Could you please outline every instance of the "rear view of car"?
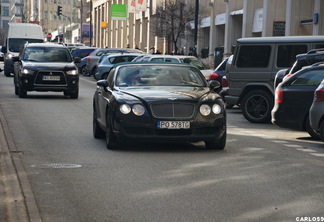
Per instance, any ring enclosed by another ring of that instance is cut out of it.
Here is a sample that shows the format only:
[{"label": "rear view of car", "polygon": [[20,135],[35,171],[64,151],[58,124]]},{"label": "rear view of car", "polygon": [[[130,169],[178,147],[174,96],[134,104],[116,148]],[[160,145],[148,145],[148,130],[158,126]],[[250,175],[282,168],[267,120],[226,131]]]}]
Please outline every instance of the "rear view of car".
[{"label": "rear view of car", "polygon": [[315,91],[314,95],[314,99],[311,107],[309,113],[310,124],[314,131],[315,131],[319,134],[322,141],[324,142],[324,79]]},{"label": "rear view of car", "polygon": [[314,93],[317,87],[321,82],[324,78],[324,64],[319,65],[315,65],[304,68],[297,72],[293,75],[278,85],[276,89],[275,96],[275,103],[274,107],[272,111],[272,123],[280,127],[306,131],[314,138],[319,138],[319,134],[314,131],[310,126],[309,115],[309,110],[312,104]]},{"label": "rear view of car", "polygon": [[107,55],[102,56],[98,62],[98,65],[97,70],[94,76],[94,77],[96,80],[105,79],[107,78],[110,71],[112,67],[116,64],[124,62],[130,62],[138,56],[142,54],[130,54],[126,53],[128,54]]}]

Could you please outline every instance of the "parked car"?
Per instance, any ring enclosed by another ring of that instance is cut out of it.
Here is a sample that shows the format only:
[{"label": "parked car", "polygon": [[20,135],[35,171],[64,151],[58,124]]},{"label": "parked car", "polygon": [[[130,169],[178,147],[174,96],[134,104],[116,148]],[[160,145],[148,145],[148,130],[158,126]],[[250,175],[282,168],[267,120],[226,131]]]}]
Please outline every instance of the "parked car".
[{"label": "parked car", "polygon": [[80,57],[73,60],[70,51],[65,46],[57,44],[47,43],[29,43],[31,44],[26,44],[18,56],[14,56],[12,59],[14,63],[14,80],[15,94],[22,98],[27,97],[27,91],[63,91],[65,96],[69,96],[72,98],[78,98],[79,92],[79,77],[77,68],[74,63],[80,61]]},{"label": "parked car", "polygon": [[232,63],[226,70],[226,77],[229,84],[229,88],[228,93],[225,97],[227,103],[235,105],[240,105],[243,115],[248,121],[256,123],[267,123],[271,121],[271,113],[274,103],[274,79],[277,72],[281,69],[285,69],[292,66],[295,60],[297,54],[305,53],[311,49],[324,48],[324,38],[321,36],[285,36],[283,37],[260,37],[242,38],[237,40]]},{"label": "parked car", "polygon": [[227,62],[229,58],[227,58],[223,60],[215,69],[210,75],[208,79],[209,80],[216,80],[220,82],[221,83],[222,83],[222,79],[224,75],[225,77],[225,71]]},{"label": "parked car", "polygon": [[78,57],[83,58],[87,56],[96,49],[98,48],[95,47],[79,46],[80,47],[76,47],[71,50],[71,54],[73,58],[76,57]]},{"label": "parked car", "polygon": [[96,71],[96,67],[97,63],[101,56],[107,54],[126,53],[134,53],[143,54],[143,51],[135,49],[125,48],[99,48],[95,50],[87,56],[87,61],[86,68],[89,75],[93,75],[94,76]]},{"label": "parked car", "polygon": [[324,79],[316,89],[314,95],[313,103],[312,104],[309,113],[310,124],[313,130],[319,134],[322,141],[324,142]]},{"label": "parked car", "polygon": [[275,78],[275,82],[274,84],[275,88],[277,87],[280,82],[282,82],[283,79],[288,77],[290,76],[301,69],[302,67],[311,65],[319,62],[323,62],[324,60],[324,49],[313,49],[315,50],[311,50],[306,53],[302,54],[298,54],[296,57],[296,60],[291,68],[279,70],[276,75]]},{"label": "parked car", "polygon": [[145,55],[138,58],[136,58],[131,62],[140,62],[138,61],[147,62],[168,62],[185,63],[190,64],[195,66],[202,72],[206,79],[208,79],[213,70],[206,67],[201,60],[194,56],[176,55],[168,55],[156,54],[150,55],[152,54],[148,55]]},{"label": "parked car", "polygon": [[84,59],[83,57],[79,63],[76,63],[76,65],[78,69],[78,73],[83,75],[85,76],[89,76],[89,75],[86,68],[87,61],[87,57],[84,57]]},{"label": "parked car", "polygon": [[319,138],[319,134],[314,131],[310,125],[309,114],[309,110],[312,104],[314,93],[317,87],[322,81],[324,78],[324,63],[306,67],[297,72],[293,75],[288,78],[278,85],[276,89],[275,96],[275,103],[274,107],[272,111],[272,123],[280,127],[306,131],[314,138]]},{"label": "parked car", "polygon": [[106,145],[108,149],[118,148],[123,141],[161,141],[165,142],[180,141],[204,141],[207,148],[214,149],[224,149],[226,142],[226,114],[224,104],[221,97],[214,91],[220,84],[216,81],[207,82],[199,69],[194,66],[187,64],[167,63],[130,63],[119,63],[111,71],[107,79],[97,81],[97,88],[94,94],[93,101],[93,134],[95,138],[106,138]]},{"label": "parked car", "polygon": [[130,62],[135,58],[142,54],[134,54],[128,53],[126,54],[108,55],[104,55],[99,59],[98,64],[97,70],[94,76],[95,79],[98,80],[102,79],[106,79],[110,71],[114,65],[115,64],[125,62]]}]

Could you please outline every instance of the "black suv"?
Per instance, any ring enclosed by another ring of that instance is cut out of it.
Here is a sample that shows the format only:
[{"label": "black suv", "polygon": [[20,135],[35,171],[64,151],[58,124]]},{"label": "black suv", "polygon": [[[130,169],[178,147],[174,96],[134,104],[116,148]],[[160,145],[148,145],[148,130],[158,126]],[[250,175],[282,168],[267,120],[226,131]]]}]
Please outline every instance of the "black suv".
[{"label": "black suv", "polygon": [[315,64],[315,63],[324,62],[324,50],[323,48],[321,49],[315,49],[311,50],[306,53],[302,54],[298,54],[296,57],[296,60],[292,67],[288,69],[283,69],[278,71],[275,77],[275,81],[274,83],[275,89],[281,81],[286,77],[284,76],[290,76],[301,69],[306,66],[309,66]]},{"label": "black suv", "polygon": [[18,56],[12,58],[14,65],[14,76],[15,94],[22,98],[27,97],[27,91],[63,91],[65,96],[69,96],[74,99],[78,98],[79,92],[79,79],[78,70],[74,63],[80,62],[80,58],[73,59],[69,50],[65,47],[63,45],[47,43],[33,43],[29,44],[26,44]]}]

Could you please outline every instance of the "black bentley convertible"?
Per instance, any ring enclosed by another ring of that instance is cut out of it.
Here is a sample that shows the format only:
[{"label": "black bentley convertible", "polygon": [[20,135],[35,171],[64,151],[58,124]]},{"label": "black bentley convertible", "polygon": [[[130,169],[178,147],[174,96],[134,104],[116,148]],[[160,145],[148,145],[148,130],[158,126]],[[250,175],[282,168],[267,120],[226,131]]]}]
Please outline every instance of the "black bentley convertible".
[{"label": "black bentley convertible", "polygon": [[202,73],[195,67],[187,64],[161,63],[121,63],[113,68],[106,79],[98,81],[93,100],[93,134],[95,138],[106,138],[106,145],[108,149],[118,148],[125,141],[154,141],[158,142],[187,141],[191,142],[204,141],[207,148],[212,149],[224,149],[226,142],[226,113],[222,98],[215,92],[220,85],[217,81],[211,81],[207,83]]}]

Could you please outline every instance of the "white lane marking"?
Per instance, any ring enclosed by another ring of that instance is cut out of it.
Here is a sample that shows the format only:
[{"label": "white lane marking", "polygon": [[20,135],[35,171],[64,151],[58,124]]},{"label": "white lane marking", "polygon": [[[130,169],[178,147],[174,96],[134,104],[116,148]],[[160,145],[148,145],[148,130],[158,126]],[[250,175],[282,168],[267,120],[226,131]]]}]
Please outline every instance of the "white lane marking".
[{"label": "white lane marking", "polygon": [[321,153],[309,153],[312,155],[320,157],[324,157],[324,153],[319,154]]},{"label": "white lane marking", "polygon": [[285,143],[289,143],[287,141],[279,140],[272,140],[272,142],[277,143],[283,143],[281,144]]},{"label": "white lane marking", "polygon": [[315,153],[318,152],[312,149],[297,149],[297,150],[305,152],[313,152]]},{"label": "white lane marking", "polygon": [[284,146],[291,147],[302,148],[303,146],[298,145],[294,144],[284,144]]}]

